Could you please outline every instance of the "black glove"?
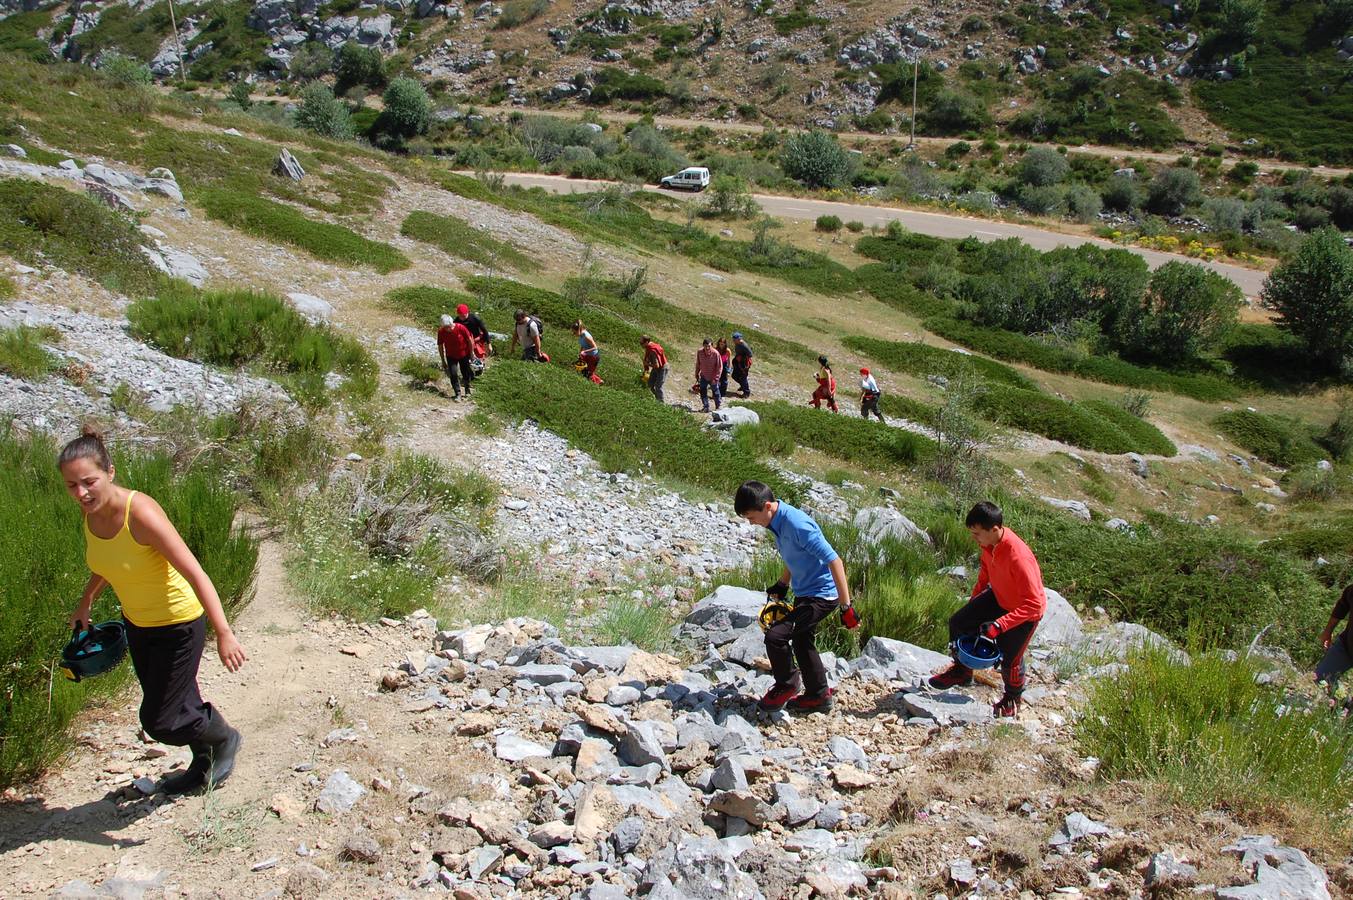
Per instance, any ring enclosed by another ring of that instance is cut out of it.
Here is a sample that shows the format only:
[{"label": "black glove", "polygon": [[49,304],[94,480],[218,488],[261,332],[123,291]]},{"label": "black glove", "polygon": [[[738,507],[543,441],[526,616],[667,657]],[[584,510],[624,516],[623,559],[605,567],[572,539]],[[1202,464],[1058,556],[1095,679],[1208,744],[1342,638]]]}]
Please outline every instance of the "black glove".
[{"label": "black glove", "polygon": [[783,600],[787,597],[789,586],[783,582],[777,582],[765,590],[768,596],[778,599]]}]

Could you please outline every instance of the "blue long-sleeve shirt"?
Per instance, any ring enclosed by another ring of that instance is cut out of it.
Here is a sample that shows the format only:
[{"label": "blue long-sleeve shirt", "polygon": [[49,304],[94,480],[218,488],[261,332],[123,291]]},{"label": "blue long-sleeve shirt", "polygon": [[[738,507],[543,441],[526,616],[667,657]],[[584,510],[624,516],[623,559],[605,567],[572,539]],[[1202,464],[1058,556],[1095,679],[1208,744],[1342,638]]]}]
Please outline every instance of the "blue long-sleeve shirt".
[{"label": "blue long-sleeve shirt", "polygon": [[768,527],[775,537],[777,548],[791,574],[791,587],[796,597],[838,598],[838,592],[829,567],[839,556],[826,539],[821,529],[813,519],[801,510],[783,501],[779,501],[777,510]]}]

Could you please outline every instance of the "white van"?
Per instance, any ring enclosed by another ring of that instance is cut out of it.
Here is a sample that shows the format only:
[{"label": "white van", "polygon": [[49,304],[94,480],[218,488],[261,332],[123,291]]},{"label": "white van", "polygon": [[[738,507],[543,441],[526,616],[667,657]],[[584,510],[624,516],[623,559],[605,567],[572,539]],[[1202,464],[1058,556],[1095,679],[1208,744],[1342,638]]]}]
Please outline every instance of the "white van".
[{"label": "white van", "polygon": [[705,167],[688,167],[673,175],[663,177],[660,182],[660,188],[701,191],[710,185],[710,170]]}]

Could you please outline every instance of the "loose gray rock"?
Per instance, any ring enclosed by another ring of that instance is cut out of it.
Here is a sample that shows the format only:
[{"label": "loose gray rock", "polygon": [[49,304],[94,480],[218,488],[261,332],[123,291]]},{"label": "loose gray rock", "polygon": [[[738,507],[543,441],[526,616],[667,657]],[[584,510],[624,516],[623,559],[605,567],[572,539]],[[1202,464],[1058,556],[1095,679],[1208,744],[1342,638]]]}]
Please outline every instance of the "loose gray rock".
[{"label": "loose gray rock", "polygon": [[475,851],[468,868],[471,880],[478,880],[487,874],[491,874],[500,867],[504,857],[503,851],[497,846],[486,845]]},{"label": "loose gray rock", "polygon": [[831,738],[828,743],[828,750],[835,761],[851,763],[863,769],[868,768],[869,760],[863,748],[855,741],[845,736],[837,735]]},{"label": "loose gray rock", "polygon": [[624,857],[635,849],[643,838],[646,829],[644,820],[637,816],[630,816],[617,823],[608,839],[618,857]]},{"label": "loose gray rock", "polygon": [[1106,824],[1092,820],[1080,812],[1068,814],[1065,819],[1061,829],[1048,840],[1049,845],[1055,847],[1072,847],[1081,840],[1094,836],[1099,836],[1108,834],[1110,830]]},{"label": "loose gray rock", "polygon": [[731,756],[722,760],[715,768],[711,777],[711,786],[717,790],[726,791],[735,791],[746,790],[748,786],[748,781],[742,764]]},{"label": "loose gray rock", "polygon": [[349,812],[366,792],[365,788],[350,777],[346,771],[339,769],[331,773],[314,805],[317,811],[333,815],[339,815]]},{"label": "loose gray rock", "polygon": [[1249,885],[1219,889],[1216,896],[1224,900],[1330,900],[1327,874],[1298,849],[1280,845],[1271,835],[1246,835],[1233,845],[1223,848],[1223,852],[1235,854],[1241,857],[1241,865],[1253,875],[1255,882]]},{"label": "loose gray rock", "polygon": [[651,721],[637,721],[629,723],[626,733],[621,740],[619,748],[620,758],[629,765],[641,766],[655,762],[665,770],[670,769],[663,747],[657,724]]},{"label": "loose gray rock", "polygon": [[1077,500],[1065,500],[1041,495],[1040,499],[1046,504],[1066,511],[1085,521],[1091,521],[1091,510],[1085,502]]},{"label": "loose gray rock", "polygon": [[288,149],[283,148],[274,164],[273,172],[281,177],[287,178],[294,181],[301,181],[306,175],[304,169]]},{"label": "loose gray rock", "polygon": [[495,755],[500,759],[510,762],[518,762],[531,758],[547,758],[552,755],[551,750],[543,745],[527,740],[512,732],[508,732],[498,736],[495,746]]},{"label": "loose gray rock", "polygon": [[1198,875],[1198,870],[1193,866],[1181,861],[1172,853],[1168,851],[1162,851],[1152,856],[1145,873],[1145,884],[1152,885],[1163,882],[1180,883],[1192,883]]},{"label": "loose gray rock", "polygon": [[867,643],[861,655],[852,664],[853,671],[868,669],[879,672],[889,679],[910,683],[915,683],[948,666],[951,660],[948,656],[908,643],[874,635]]},{"label": "loose gray rock", "polygon": [[574,680],[576,673],[570,666],[562,665],[529,664],[516,667],[517,677],[529,681],[538,686],[545,686]]},{"label": "loose gray rock", "polygon": [[956,692],[928,693],[914,692],[902,695],[902,705],[914,716],[933,720],[938,724],[945,726],[957,724],[982,724],[992,721],[993,717],[991,706],[967,695]]},{"label": "loose gray rock", "polygon": [[606,704],[612,706],[627,706],[638,702],[642,697],[642,693],[639,688],[628,684],[621,684],[613,687],[607,692],[605,700]]},{"label": "loose gray rock", "polygon": [[1149,468],[1147,462],[1143,456],[1134,452],[1125,455],[1135,475],[1140,478],[1145,479],[1149,478]]},{"label": "loose gray rock", "polygon": [[728,849],[717,840],[681,833],[652,857],[644,867],[639,886],[641,892],[646,891],[650,900],[764,900],[764,896],[751,876],[738,870]]}]

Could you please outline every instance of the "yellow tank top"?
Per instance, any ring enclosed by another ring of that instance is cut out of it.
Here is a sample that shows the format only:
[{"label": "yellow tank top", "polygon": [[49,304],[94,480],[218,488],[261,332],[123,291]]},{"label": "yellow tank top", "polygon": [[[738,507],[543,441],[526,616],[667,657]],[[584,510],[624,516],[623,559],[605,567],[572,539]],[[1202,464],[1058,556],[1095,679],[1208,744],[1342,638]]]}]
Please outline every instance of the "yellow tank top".
[{"label": "yellow tank top", "polygon": [[131,623],[140,627],[156,627],[193,621],[203,614],[204,610],[193,588],[159,551],[152,547],[139,544],[132,536],[129,525],[131,501],[137,491],[131,491],[128,496],[122,527],[112,539],[103,539],[92,533],[85,517],[86,559],[89,569],[110,583],[121,605],[124,615]]}]

